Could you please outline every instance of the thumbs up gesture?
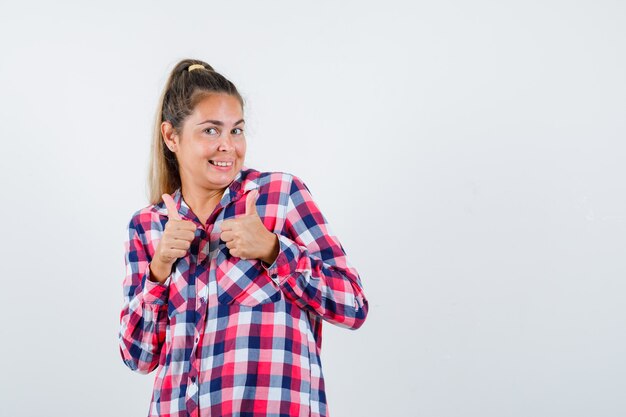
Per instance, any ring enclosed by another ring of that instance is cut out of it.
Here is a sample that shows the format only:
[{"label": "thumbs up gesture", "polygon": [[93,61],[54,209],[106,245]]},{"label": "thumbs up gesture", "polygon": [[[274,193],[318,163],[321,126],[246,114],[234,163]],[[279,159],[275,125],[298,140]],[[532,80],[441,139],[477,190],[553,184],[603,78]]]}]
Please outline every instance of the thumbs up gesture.
[{"label": "thumbs up gesture", "polygon": [[240,257],[242,259],[259,259],[271,265],[278,255],[279,247],[277,236],[266,228],[259,216],[256,210],[256,199],[259,191],[255,189],[248,193],[246,200],[246,210],[245,215],[232,219],[222,221],[220,238],[225,242],[232,256]]},{"label": "thumbs up gesture", "polygon": [[160,241],[155,250],[155,255],[151,264],[151,276],[159,282],[165,281],[170,274],[172,266],[177,259],[185,256],[195,237],[195,233],[197,226],[192,221],[184,220],[180,217],[174,201],[169,194],[163,194],[162,197],[167,209],[168,221],[165,226],[163,234]]}]

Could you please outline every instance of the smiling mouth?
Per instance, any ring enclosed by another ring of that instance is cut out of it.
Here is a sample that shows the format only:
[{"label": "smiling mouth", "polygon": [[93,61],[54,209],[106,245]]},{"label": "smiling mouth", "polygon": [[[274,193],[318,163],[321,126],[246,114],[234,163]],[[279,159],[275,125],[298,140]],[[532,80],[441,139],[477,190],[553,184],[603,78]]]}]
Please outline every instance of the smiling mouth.
[{"label": "smiling mouth", "polygon": [[233,165],[233,162],[224,162],[209,160],[209,164],[210,163],[213,165],[221,167],[229,167]]}]

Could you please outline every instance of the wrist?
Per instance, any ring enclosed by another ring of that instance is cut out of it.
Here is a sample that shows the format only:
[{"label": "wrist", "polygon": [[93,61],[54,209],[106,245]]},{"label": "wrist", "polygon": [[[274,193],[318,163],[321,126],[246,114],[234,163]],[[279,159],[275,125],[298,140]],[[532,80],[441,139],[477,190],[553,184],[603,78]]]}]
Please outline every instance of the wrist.
[{"label": "wrist", "polygon": [[268,241],[266,254],[262,258],[258,258],[269,265],[273,264],[277,257],[278,256],[280,247],[277,235],[274,233],[270,233],[268,236]]},{"label": "wrist", "polygon": [[150,271],[149,280],[155,282],[162,283],[167,280],[171,272],[171,266],[163,263],[156,258],[149,264]]}]

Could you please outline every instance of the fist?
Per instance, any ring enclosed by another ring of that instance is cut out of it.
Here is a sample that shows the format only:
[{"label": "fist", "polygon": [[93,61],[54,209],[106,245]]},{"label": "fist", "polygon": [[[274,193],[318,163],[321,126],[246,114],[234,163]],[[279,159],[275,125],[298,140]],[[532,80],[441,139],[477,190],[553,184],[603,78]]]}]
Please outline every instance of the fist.
[{"label": "fist", "polygon": [[276,235],[268,230],[263,223],[256,210],[256,199],[259,192],[255,189],[248,193],[246,197],[246,208],[245,215],[232,219],[222,221],[220,238],[225,242],[231,255],[245,259],[259,259],[264,261],[269,264],[272,264],[278,254],[278,239]]},{"label": "fist", "polygon": [[155,251],[155,258],[163,264],[171,267],[176,260],[186,255],[195,237],[195,232],[197,227],[194,222],[186,220],[182,220],[177,210],[176,205],[172,198],[169,194],[163,194],[162,197],[167,208],[167,212],[168,220],[165,226],[163,235]]}]

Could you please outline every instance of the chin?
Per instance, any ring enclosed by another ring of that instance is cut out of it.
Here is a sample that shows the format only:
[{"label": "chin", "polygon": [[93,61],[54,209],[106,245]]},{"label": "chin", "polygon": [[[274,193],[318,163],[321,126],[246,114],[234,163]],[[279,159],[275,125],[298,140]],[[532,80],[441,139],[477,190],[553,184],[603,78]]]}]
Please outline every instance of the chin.
[{"label": "chin", "polygon": [[218,184],[224,186],[224,187],[230,184],[234,179],[236,175],[236,171],[232,173],[223,173],[220,175],[216,175],[214,174],[207,177],[208,181],[214,184]]}]

